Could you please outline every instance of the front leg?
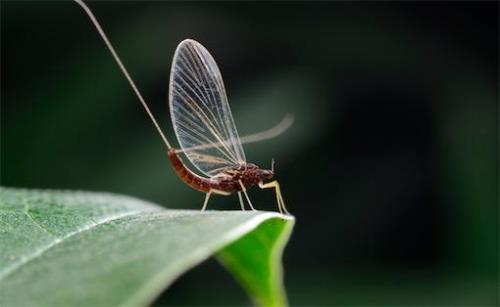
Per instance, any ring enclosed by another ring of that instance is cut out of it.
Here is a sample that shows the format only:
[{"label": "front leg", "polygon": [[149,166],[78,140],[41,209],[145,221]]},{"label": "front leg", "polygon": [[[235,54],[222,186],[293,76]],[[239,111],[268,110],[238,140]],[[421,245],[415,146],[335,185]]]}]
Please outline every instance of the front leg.
[{"label": "front leg", "polygon": [[275,189],[276,198],[278,206],[280,213],[290,214],[287,210],[284,203],[279,183],[276,180],[265,184],[261,182],[259,184],[260,189],[273,188]]}]

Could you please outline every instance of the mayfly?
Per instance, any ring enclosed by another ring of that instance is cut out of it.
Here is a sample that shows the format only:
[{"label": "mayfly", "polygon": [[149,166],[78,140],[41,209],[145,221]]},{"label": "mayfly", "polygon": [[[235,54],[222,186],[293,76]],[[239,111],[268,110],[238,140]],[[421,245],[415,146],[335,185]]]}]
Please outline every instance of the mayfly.
[{"label": "mayfly", "polygon": [[[293,121],[292,117],[288,116],[276,126],[266,131],[240,138],[236,128],[228,102],[221,74],[215,61],[209,52],[199,43],[188,38],[179,44],[174,54],[171,71],[169,89],[169,106],[174,130],[181,148],[175,150],[169,143],[148,107],[146,103],[92,12],[81,0],[75,0],[87,13],[151,119],[167,147],[167,153],[176,173],[187,185],[206,194],[202,210],[206,209],[211,194],[229,195],[237,192],[242,210],[245,210],[243,195],[251,209],[255,210],[247,193],[247,189],[256,185],[262,189],[273,188],[275,191],[278,208],[281,213],[288,213],[285,206],[278,181],[263,182],[274,178],[274,159],[270,169],[262,169],[252,163],[247,162],[242,146],[243,142],[247,143],[275,137],[287,129]],[[182,152],[203,176],[196,173],[186,166],[180,156]]]}]

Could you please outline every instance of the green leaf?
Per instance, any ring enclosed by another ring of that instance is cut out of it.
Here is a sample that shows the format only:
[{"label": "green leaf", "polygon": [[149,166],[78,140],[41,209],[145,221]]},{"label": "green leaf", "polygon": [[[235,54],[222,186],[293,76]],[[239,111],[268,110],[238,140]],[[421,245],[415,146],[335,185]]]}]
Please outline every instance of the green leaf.
[{"label": "green leaf", "polygon": [[23,190],[0,187],[0,306],[68,306],[75,305],[98,306],[130,306],[145,305],[151,302],[180,275],[215,254],[247,291],[255,303],[266,306],[286,306],[286,297],[282,282],[281,255],[294,223],[294,218],[270,212],[216,211],[168,210],[154,204],[128,197],[109,194],[80,192]]}]

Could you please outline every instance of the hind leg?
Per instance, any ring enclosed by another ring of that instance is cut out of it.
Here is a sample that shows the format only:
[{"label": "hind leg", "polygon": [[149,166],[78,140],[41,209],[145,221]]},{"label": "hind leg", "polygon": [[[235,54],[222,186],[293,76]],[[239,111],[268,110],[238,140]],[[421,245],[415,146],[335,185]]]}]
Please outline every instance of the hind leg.
[{"label": "hind leg", "polygon": [[210,189],[206,194],[206,195],[203,206],[201,210],[202,212],[205,211],[208,203],[208,201],[212,193],[222,195],[230,195],[230,193],[219,190],[214,189]]}]

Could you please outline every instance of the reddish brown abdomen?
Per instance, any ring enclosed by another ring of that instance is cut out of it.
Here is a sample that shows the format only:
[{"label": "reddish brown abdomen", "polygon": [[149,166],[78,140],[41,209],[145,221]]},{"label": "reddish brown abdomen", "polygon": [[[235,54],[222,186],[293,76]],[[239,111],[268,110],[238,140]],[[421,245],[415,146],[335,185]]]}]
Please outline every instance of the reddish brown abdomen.
[{"label": "reddish brown abdomen", "polygon": [[192,188],[202,192],[208,192],[211,188],[211,181],[209,178],[205,178],[198,175],[187,169],[178,155],[175,151],[169,149],[168,154],[169,160],[170,160],[175,171],[180,178],[188,185]]}]

